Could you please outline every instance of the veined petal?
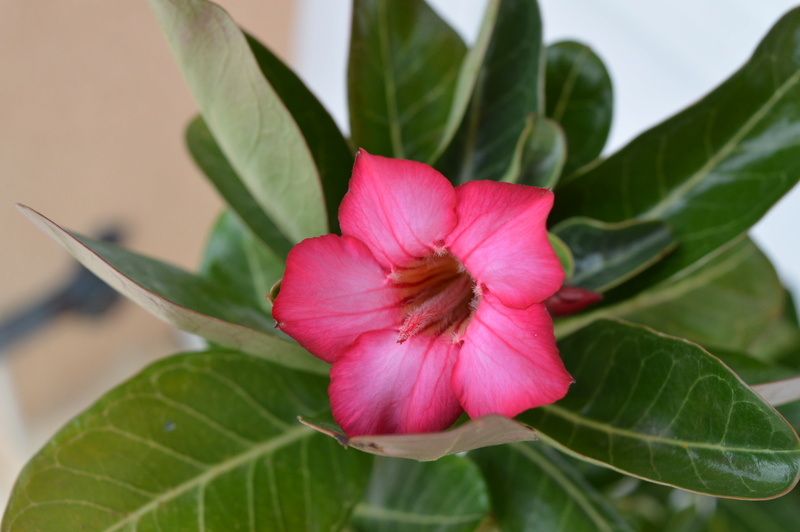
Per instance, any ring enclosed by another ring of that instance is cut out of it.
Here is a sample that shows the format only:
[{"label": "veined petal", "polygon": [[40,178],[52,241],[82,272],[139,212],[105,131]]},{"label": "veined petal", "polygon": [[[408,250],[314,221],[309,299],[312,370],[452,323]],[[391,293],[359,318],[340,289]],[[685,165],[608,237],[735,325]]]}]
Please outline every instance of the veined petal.
[{"label": "veined petal", "polygon": [[543,304],[535,304],[525,309],[506,308],[498,299],[489,294],[482,299],[468,328],[453,371],[452,386],[466,412],[473,418],[491,414],[497,414],[513,417],[526,410],[557,401],[565,395],[572,380],[558,354],[551,320]]},{"label": "veined petal", "polygon": [[430,432],[443,430],[452,424],[463,410],[450,387],[451,373],[459,347],[451,342],[448,336],[421,335],[413,337],[401,344],[397,342],[397,329],[364,333],[332,366],[329,391],[334,419],[349,436],[372,434]]},{"label": "veined petal", "polygon": [[341,204],[339,217],[343,235],[354,236],[366,244],[385,267],[401,266],[411,260],[428,255],[433,251],[437,243],[442,242],[455,225],[455,192],[448,180],[433,168],[419,162],[374,156],[362,150],[357,156],[349,189]]},{"label": "veined petal", "polygon": [[387,280],[387,273],[365,245],[356,238],[326,235],[305,240],[294,247],[288,255],[286,272],[273,308],[273,315],[278,323],[278,327],[296,340],[312,354],[328,362],[335,361],[340,352],[365,332],[390,327],[398,327],[403,319],[397,293]]},{"label": "veined petal", "polygon": [[548,240],[545,222],[553,203],[553,194],[549,190],[506,183],[486,181],[472,181],[456,187],[458,225],[446,241],[446,245],[482,288],[494,294],[506,305],[523,309],[534,303],[539,303],[557,291],[564,279],[563,269]]}]

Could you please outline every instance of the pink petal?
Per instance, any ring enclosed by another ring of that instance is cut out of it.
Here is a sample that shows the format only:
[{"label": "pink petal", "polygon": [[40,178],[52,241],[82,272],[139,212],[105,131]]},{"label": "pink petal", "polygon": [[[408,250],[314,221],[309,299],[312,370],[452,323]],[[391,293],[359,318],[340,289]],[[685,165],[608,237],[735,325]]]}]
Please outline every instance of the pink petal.
[{"label": "pink petal", "polygon": [[496,413],[510,418],[526,410],[557,401],[565,395],[572,379],[566,370],[558,354],[551,320],[543,304],[535,304],[525,309],[506,308],[498,299],[488,295],[481,300],[475,315],[469,325],[453,372],[452,381],[453,388],[466,412],[473,418]]},{"label": "pink petal", "polygon": [[397,329],[365,333],[351,348],[345,351],[332,367],[329,391],[334,419],[349,436],[372,434],[430,432],[443,430],[454,422],[462,410],[451,388],[450,379],[458,348],[447,336],[419,335],[411,338],[401,344],[397,343]]},{"label": "pink petal", "polygon": [[494,294],[506,305],[521,308],[543,301],[558,290],[564,279],[563,269],[548,240],[545,222],[553,203],[553,194],[549,190],[499,182],[474,181],[456,187],[458,225],[447,240],[447,246],[466,268],[482,288]]},{"label": "pink petal", "polygon": [[413,259],[428,255],[440,244],[455,225],[455,192],[448,180],[434,169],[424,164],[412,161],[373,156],[361,149],[357,157],[348,192],[341,203],[339,217],[343,234],[357,237],[369,247],[384,266],[400,266]]},{"label": "pink petal", "polygon": [[278,323],[278,327],[296,340],[312,354],[328,362],[334,362],[342,350],[355,341],[358,336],[367,331],[399,326],[403,318],[396,293],[387,280],[387,273],[363,243],[353,237],[325,236],[304,240],[293,248],[288,255],[286,272],[273,308],[273,315]]}]

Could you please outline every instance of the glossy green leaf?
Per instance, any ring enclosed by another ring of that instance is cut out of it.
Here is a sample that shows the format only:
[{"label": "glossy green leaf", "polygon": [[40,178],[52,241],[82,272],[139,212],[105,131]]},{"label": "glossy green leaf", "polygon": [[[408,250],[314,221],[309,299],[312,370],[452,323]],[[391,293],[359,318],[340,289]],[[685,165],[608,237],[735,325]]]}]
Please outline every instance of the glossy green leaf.
[{"label": "glossy green leaf", "polygon": [[326,378],[288,370],[238,352],[214,351],[177,355],[153,365],[108,394],[65,427],[27,464],[16,485],[1,529],[5,532],[48,532],[224,530],[335,530],[342,526],[360,497],[369,475],[370,459],[362,453],[342,450],[337,444],[296,422],[297,414],[314,414],[327,409]]},{"label": "glossy green leaf", "polygon": [[264,212],[228,161],[217,144],[202,117],[197,116],[190,123],[185,132],[185,141],[192,158],[227,203],[269,249],[284,260],[293,244]]},{"label": "glossy green leaf", "polygon": [[749,239],[745,239],[715,258],[693,273],[673,283],[663,283],[626,300],[577,316],[568,318],[558,323],[557,330],[560,337],[599,317],[616,317],[650,326],[660,331],[690,340],[709,347],[713,346],[744,352],[769,324],[778,317],[783,306],[783,290],[774,270],[768,260]]},{"label": "glossy green leaf", "polygon": [[566,155],[566,139],[563,131],[557,123],[541,115],[531,115],[527,121],[519,140],[509,168],[504,176],[502,181],[546,188],[553,188],[561,175]]},{"label": "glossy green leaf", "polygon": [[575,272],[570,284],[598,292],[604,292],[636,275],[662,258],[674,248],[675,241],[668,227],[660,222],[629,222],[614,224],[608,224],[587,218],[577,217],[568,219],[555,227],[553,231],[571,251],[575,261]]},{"label": "glossy green leaf", "polygon": [[331,232],[339,232],[338,209],[342,199],[348,189],[348,185],[354,160],[354,150],[350,147],[330,114],[304,84],[300,78],[266,47],[254,38],[248,35],[248,43],[262,72],[296,122],[307,144],[318,170],[325,198],[328,216],[328,222]]},{"label": "glossy green leaf", "polygon": [[201,336],[215,343],[261,356],[279,364],[294,368],[327,375],[329,366],[309,354],[297,344],[276,335],[272,318],[268,314],[253,306],[247,306],[229,296],[224,289],[202,278],[170,265],[132,252],[111,244],[97,241],[68,232],[35,211],[26,207],[20,207],[21,211],[47,234],[56,240],[82,264],[115,289],[154,315],[178,328]]},{"label": "glossy green leaf", "polygon": [[432,165],[437,161],[444,151],[450,144],[456,134],[468,108],[474,89],[477,83],[495,26],[501,0],[488,0],[479,30],[475,41],[467,52],[459,70],[452,104],[443,133],[436,151],[427,162]]},{"label": "glossy green leaf", "polygon": [[646,132],[603,162],[562,181],[553,213],[554,221],[578,214],[613,223],[631,218],[667,221],[680,244],[677,250],[638,279],[643,286],[675,276],[741,235],[761,217],[800,177],[800,105],[800,8],[784,16],[768,34],[745,66],[703,99],[674,117]]},{"label": "glossy green leaf", "polygon": [[285,263],[265,247],[239,219],[236,215],[229,211],[224,211],[218,218],[212,229],[205,248],[200,267],[199,275],[207,279],[217,286],[223,288],[228,296],[240,300],[243,304],[255,307],[271,314],[271,305],[267,297],[273,285],[282,277],[285,267]]},{"label": "glossy green leaf", "polygon": [[556,254],[565,272],[565,276],[567,280],[570,280],[573,276],[575,272],[575,266],[574,257],[570,248],[556,235],[552,233],[548,233],[548,238],[549,242]]},{"label": "glossy green leaf", "polygon": [[627,524],[591,485],[567,462],[556,453],[541,444],[517,443],[500,447],[489,448],[471,452],[469,456],[479,465],[488,485],[494,516],[503,532],[532,532],[542,530],[560,530],[574,532],[618,532],[632,530]]},{"label": "glossy green leaf", "polygon": [[755,499],[775,497],[789,491],[800,478],[800,440],[785,420],[717,359],[696,345],[622,322],[601,320],[559,342],[560,353],[568,370],[575,380],[566,397],[557,403],[526,412],[519,418],[537,429],[541,438],[578,457],[651,481],[716,496]]},{"label": "glossy green leaf", "polygon": [[569,174],[597,158],[603,150],[610,130],[613,111],[613,99],[612,82],[603,62],[588,46],[573,41],[564,41],[548,46],[546,52],[546,73],[545,80],[546,114],[562,126],[566,135],[568,147],[564,173]]},{"label": "glossy green leaf", "polygon": [[475,179],[502,179],[511,165],[521,135],[531,114],[542,114],[544,110],[542,30],[540,13],[536,2],[528,0],[503,0],[499,4],[490,41],[474,86],[470,103],[456,135],[436,165],[438,169],[454,183],[461,183]]},{"label": "glossy green leaf", "polygon": [[327,218],[320,179],[314,160],[299,128],[275,91],[263,76],[244,35],[221,7],[205,0],[149,0],[152,8],[191,91],[211,132],[228,160],[253,198],[284,237],[292,243],[328,232]]},{"label": "glossy green leaf", "polygon": [[466,51],[463,41],[423,0],[354,0],[348,73],[348,89],[351,131],[354,144],[373,154],[424,161],[431,157],[439,144],[451,107],[460,66]]},{"label": "glossy green leaf", "polygon": [[489,513],[489,502],[485,485],[479,471],[468,459],[449,455],[435,462],[425,463],[386,458],[376,458],[365,501],[356,506],[352,528],[358,532],[472,532]]},{"label": "glossy green leaf", "polygon": [[313,419],[300,419],[304,424],[334,438],[345,447],[351,447],[369,453],[388,457],[407,458],[422,461],[432,461],[448,455],[456,454],[483,447],[521,441],[532,441],[537,439],[536,432],[529,427],[510,419],[495,414],[468,421],[454,428],[439,433],[372,435],[349,437],[334,424]]}]

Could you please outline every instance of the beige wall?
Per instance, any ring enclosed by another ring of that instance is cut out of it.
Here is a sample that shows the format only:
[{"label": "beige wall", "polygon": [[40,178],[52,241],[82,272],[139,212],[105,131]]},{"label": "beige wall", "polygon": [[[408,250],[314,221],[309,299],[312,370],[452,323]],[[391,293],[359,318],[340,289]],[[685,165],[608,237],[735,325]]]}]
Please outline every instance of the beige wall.
[{"label": "beige wall", "polygon": [[[65,226],[89,234],[108,221],[121,222],[127,230],[129,247],[191,269],[197,263],[208,227],[222,204],[188,159],[182,143],[182,130],[196,109],[145,0],[60,0],[56,1],[0,0],[0,250],[0,318],[56,286],[70,271],[70,257],[15,210],[13,202],[25,203]],[[4,373],[9,376],[19,403],[28,443],[35,445],[105,389],[154,358],[177,350],[174,331],[128,302],[100,321],[66,317],[5,355]],[[219,0],[236,20],[282,56],[287,57],[293,0]],[[0,436],[0,476],[10,471],[2,458],[18,451],[3,451]],[[0,379],[0,402],[10,387]]]}]

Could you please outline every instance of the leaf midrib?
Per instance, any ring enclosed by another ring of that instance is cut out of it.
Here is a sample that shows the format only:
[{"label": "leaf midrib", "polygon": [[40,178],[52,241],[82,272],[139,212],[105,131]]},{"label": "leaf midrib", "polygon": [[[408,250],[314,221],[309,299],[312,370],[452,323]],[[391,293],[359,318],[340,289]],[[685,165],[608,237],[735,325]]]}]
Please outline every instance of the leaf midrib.
[{"label": "leaf midrib", "polygon": [[800,447],[792,449],[766,449],[728,446],[718,444],[677,440],[672,438],[641,433],[592,420],[578,415],[567,409],[554,405],[548,405],[540,407],[547,412],[558,416],[579,426],[584,426],[615,436],[643,441],[649,444],[669,445],[679,447],[684,451],[688,448],[709,450],[728,453],[737,452],[752,454],[759,453],[771,455],[780,454],[794,454],[800,456]]},{"label": "leaf midrib", "polygon": [[299,426],[288,430],[280,436],[267,440],[245,452],[231,457],[209,468],[205,472],[182,483],[156,497],[151,501],[112,526],[103,530],[102,532],[114,532],[129,524],[137,522],[142,517],[160,505],[196,488],[203,486],[216,477],[224,473],[228,472],[261,456],[269,454],[296,441],[314,435],[314,431],[304,426]]},{"label": "leaf midrib", "polygon": [[602,517],[586,496],[586,492],[576,488],[575,483],[549,461],[545,459],[528,446],[520,443],[515,443],[511,446],[527,459],[534,463],[541,469],[554,481],[566,491],[597,527],[597,531],[613,531],[606,520]]},{"label": "leaf midrib", "polygon": [[800,81],[800,70],[798,70],[777,88],[771,97],[761,106],[751,116],[717,151],[714,155],[709,158],[703,166],[680,185],[672,189],[670,193],[650,208],[640,213],[636,218],[643,219],[664,219],[673,205],[688,196],[690,191],[695,188],[737,147],[743,139],[782,98],[790,90]]}]

